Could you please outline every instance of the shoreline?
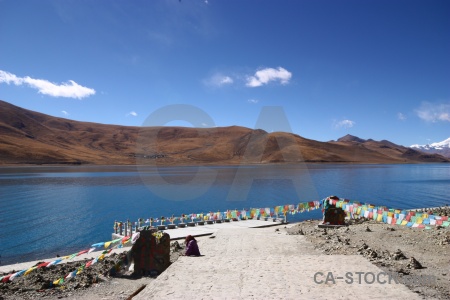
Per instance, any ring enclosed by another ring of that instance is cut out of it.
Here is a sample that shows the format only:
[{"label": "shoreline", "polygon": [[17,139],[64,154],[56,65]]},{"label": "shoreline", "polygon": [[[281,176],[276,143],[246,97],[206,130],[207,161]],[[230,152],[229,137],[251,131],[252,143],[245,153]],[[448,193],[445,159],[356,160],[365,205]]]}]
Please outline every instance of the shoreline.
[{"label": "shoreline", "polygon": [[203,166],[208,167],[247,166],[284,165],[300,165],[304,164],[319,165],[328,165],[332,164],[341,165],[422,165],[445,164],[449,164],[450,161],[438,162],[411,161],[407,162],[365,162],[343,161],[305,161],[301,162],[266,162],[244,163],[234,162],[236,163],[217,163],[213,162],[209,163],[185,163],[163,164],[156,163],[152,164],[106,164],[84,163],[72,163],[68,162],[54,163],[0,163],[0,168],[5,167],[81,167],[130,167],[134,166],[139,167],[198,167]]},{"label": "shoreline", "polygon": [[[6,272],[5,268],[9,266],[28,265],[32,266],[32,263],[35,263],[45,261],[49,261],[56,260],[59,256],[58,257],[48,258],[43,258],[38,260],[24,261],[20,261],[16,263],[8,264],[4,265],[0,264],[0,272]],[[403,210],[418,212],[442,210],[449,210],[450,207],[447,203],[446,205],[428,208],[421,208],[405,209]],[[205,225],[201,227],[201,229],[205,228],[206,230],[201,230],[196,234],[192,235],[196,237],[207,236],[214,234],[214,232],[221,228],[211,229],[206,225]],[[282,224],[288,224],[291,226],[298,225],[305,222],[314,221],[321,221],[318,219],[307,219],[302,221],[288,222]],[[270,224],[262,224],[257,227],[266,227],[279,226],[277,224],[267,221]],[[170,229],[167,233],[171,234],[171,230],[175,230],[179,229],[183,231],[183,232],[192,228],[187,227],[185,228]],[[177,235],[175,237],[171,238],[171,242],[184,238]],[[86,254],[83,254],[81,259],[72,260],[75,261],[85,259]],[[405,225],[394,225],[402,227]],[[265,221],[257,220],[260,222],[267,222]],[[414,228],[413,229],[418,230],[421,228]],[[114,232],[112,232],[112,236],[115,236]],[[386,223],[379,222],[379,224],[384,224]],[[216,226],[219,224],[215,224],[211,226]],[[95,253],[98,251],[94,251],[91,253]],[[227,223],[222,223],[223,226]],[[198,226],[193,228],[199,228]],[[185,232],[184,235],[183,236],[186,236]]]}]

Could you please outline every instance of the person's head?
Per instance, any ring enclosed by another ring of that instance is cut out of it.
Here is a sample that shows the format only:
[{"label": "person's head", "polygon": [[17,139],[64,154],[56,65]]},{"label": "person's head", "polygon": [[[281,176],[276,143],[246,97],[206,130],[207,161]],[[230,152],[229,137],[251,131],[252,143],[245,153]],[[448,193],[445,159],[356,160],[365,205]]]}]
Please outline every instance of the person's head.
[{"label": "person's head", "polygon": [[188,244],[191,240],[195,240],[195,239],[192,235],[188,235],[185,239],[185,244]]}]

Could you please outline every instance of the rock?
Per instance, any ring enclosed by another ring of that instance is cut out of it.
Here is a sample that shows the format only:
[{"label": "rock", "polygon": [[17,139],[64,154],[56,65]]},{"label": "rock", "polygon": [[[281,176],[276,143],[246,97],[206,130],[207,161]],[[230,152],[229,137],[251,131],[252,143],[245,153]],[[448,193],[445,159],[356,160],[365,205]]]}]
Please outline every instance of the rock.
[{"label": "rock", "polygon": [[397,270],[397,273],[405,275],[409,275],[411,273],[407,270],[402,269],[404,268],[399,268],[401,269]]},{"label": "rock", "polygon": [[174,250],[179,250],[183,249],[178,242],[179,241],[176,241],[172,243],[171,246]]},{"label": "rock", "polygon": [[400,249],[397,249],[392,255],[392,259],[396,260],[400,260],[407,259],[406,257]]},{"label": "rock", "polygon": [[359,249],[358,250],[358,251],[362,251],[368,248],[369,248],[367,244],[363,243],[363,245],[361,245]]},{"label": "rock", "polygon": [[411,257],[409,262],[406,267],[410,269],[421,269],[424,267],[413,257]]},{"label": "rock", "polygon": [[367,226],[365,230],[367,232],[371,232],[372,230]]}]

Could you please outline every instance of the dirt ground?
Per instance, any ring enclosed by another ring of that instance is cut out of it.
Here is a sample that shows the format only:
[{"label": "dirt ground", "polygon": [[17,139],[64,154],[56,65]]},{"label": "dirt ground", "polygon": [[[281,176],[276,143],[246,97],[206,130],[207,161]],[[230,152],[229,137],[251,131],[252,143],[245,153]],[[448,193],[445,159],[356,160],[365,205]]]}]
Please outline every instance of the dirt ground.
[{"label": "dirt ground", "polygon": [[[315,248],[328,255],[362,255],[385,272],[398,275],[399,281],[406,282],[406,286],[426,299],[450,299],[450,229],[437,226],[428,230],[403,226],[388,225],[366,220],[352,220],[349,226],[336,229],[326,229],[318,228],[319,221],[305,221],[287,230],[291,234],[301,234],[314,244]],[[425,278],[430,279],[426,282]]]}]

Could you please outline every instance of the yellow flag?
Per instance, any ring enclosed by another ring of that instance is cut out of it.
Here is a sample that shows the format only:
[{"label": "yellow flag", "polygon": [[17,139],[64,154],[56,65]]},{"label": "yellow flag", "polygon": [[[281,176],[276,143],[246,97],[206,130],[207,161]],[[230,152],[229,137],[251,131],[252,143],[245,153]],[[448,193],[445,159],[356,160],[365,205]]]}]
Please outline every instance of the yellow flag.
[{"label": "yellow flag", "polygon": [[378,214],[377,219],[378,222],[381,222],[382,220],[382,216],[383,218],[382,214]]},{"label": "yellow flag", "polygon": [[105,242],[104,247],[107,248],[110,246],[111,242],[110,240],[109,242]]},{"label": "yellow flag", "polygon": [[37,268],[38,267],[31,267],[33,268],[29,268],[24,274],[24,276],[28,275],[28,274]]}]

